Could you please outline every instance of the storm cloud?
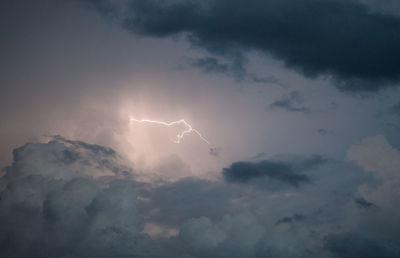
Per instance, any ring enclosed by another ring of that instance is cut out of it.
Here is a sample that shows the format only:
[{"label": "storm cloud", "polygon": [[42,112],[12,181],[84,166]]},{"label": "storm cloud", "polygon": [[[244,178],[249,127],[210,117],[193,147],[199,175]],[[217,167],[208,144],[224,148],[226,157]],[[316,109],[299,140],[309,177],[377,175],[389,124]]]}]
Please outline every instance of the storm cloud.
[{"label": "storm cloud", "polygon": [[14,151],[14,162],[6,169],[6,173],[1,179],[0,210],[0,253],[2,257],[107,257],[140,256],[142,251],[141,246],[150,240],[140,233],[140,222],[136,210],[137,204],[133,181],[129,179],[134,175],[132,170],[126,168],[118,155],[111,149],[97,145],[93,145],[78,141],[70,141],[58,136],[47,143],[28,143]]},{"label": "storm cloud", "polygon": [[[235,0],[83,0],[53,1],[1,1],[2,13],[0,25],[6,36],[0,44],[1,59],[0,134],[0,257],[121,258],[278,258],[399,257],[400,237],[400,191],[400,137],[396,130],[398,122],[399,80],[398,3],[394,0],[251,0],[247,2]],[[191,126],[162,126],[182,118]],[[130,117],[159,122],[155,124],[130,122]],[[185,135],[179,145],[173,142],[177,134]],[[366,92],[374,93],[372,98],[363,98]],[[200,133],[208,142],[199,139]]]},{"label": "storm cloud", "polygon": [[[109,148],[65,139],[57,135],[47,143],[28,143],[14,150],[14,160],[0,179],[0,256],[5,257],[191,257],[235,257],[239,258],[260,257],[397,257],[399,253],[396,227],[382,229],[390,214],[380,210],[354,209],[354,196],[362,194],[357,188],[363,185],[350,177],[359,177],[358,172],[342,170],[343,181],[332,180],[331,172],[321,172],[312,187],[298,189],[300,194],[290,194],[290,190],[273,195],[238,184],[227,184],[222,181],[211,181],[189,178],[157,185],[137,181],[134,169],[128,169],[116,152]],[[249,165],[255,169],[259,172],[250,171],[250,175],[233,173],[228,169],[223,172],[236,176],[237,181],[250,182],[252,178],[266,177],[293,186],[304,183],[308,171],[326,163],[326,159],[318,156],[288,161],[263,161]],[[367,151],[368,141],[350,149],[351,157],[362,165],[364,156],[358,156]],[[377,190],[382,193],[393,190],[383,182]],[[149,235],[149,228],[170,233]],[[298,172],[305,177],[294,177]],[[380,204],[383,209],[388,208]]]},{"label": "storm cloud", "polygon": [[[244,53],[252,49],[284,61],[285,65],[296,70],[309,77],[328,76],[332,78],[338,88],[344,91],[376,91],[385,87],[397,85],[400,78],[400,51],[398,47],[400,43],[400,17],[382,12],[374,12],[360,1],[353,0],[349,1],[337,0],[321,1],[317,0],[285,1],[271,0],[267,1],[253,0],[244,5],[239,1],[218,0],[202,1],[141,1],[135,0],[127,1],[124,11],[116,12],[120,6],[104,1],[82,0],[91,4],[103,14],[108,14],[114,9],[118,21],[126,29],[136,34],[155,37],[165,37],[184,34],[193,45],[201,47],[214,54],[237,60],[243,60]],[[207,61],[206,68],[212,66],[219,70],[226,70],[226,67]]]},{"label": "storm cloud", "polygon": [[248,183],[255,182],[252,180],[259,180],[266,179],[269,181],[278,182],[284,185],[290,185],[288,186],[298,187],[302,184],[311,182],[311,178],[307,175],[303,173],[325,163],[326,161],[322,156],[314,156],[297,163],[293,163],[282,161],[265,160],[258,162],[235,162],[228,168],[223,168],[223,176],[227,182],[242,183]]},{"label": "storm cloud", "polygon": [[400,256],[400,251],[398,247],[388,239],[386,239],[383,237],[375,236],[371,236],[367,234],[357,233],[343,233],[339,234],[328,235],[325,239],[325,248],[329,250],[333,255],[333,257],[348,258],[394,258]]},{"label": "storm cloud", "polygon": [[248,72],[245,67],[246,59],[242,57],[238,57],[228,61],[224,62],[219,59],[215,57],[209,56],[195,59],[191,58],[188,58],[188,64],[193,67],[199,69],[205,73],[221,74],[232,77],[238,82],[250,82],[260,84],[274,84],[282,87],[286,87],[279,79],[273,76],[259,76],[255,74]]}]

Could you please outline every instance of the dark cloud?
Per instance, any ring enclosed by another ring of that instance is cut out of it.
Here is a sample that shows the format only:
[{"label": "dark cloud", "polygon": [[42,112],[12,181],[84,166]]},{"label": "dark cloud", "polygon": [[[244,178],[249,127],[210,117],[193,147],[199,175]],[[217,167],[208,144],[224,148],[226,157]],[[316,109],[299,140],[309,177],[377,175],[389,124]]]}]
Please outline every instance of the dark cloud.
[{"label": "dark cloud", "polygon": [[324,136],[329,132],[325,129],[321,128],[322,129],[318,129],[317,131],[320,135]]},{"label": "dark cloud", "polygon": [[330,251],[333,255],[333,257],[348,258],[392,258],[399,257],[400,253],[399,249],[390,239],[386,239],[383,237],[376,237],[368,233],[342,233],[340,234],[335,234],[325,237],[325,248]]},{"label": "dark cloud", "polygon": [[277,78],[273,76],[260,76],[247,72],[244,66],[246,62],[243,57],[237,57],[232,60],[228,60],[228,62],[221,62],[220,58],[212,57],[208,56],[208,57],[199,58],[195,59],[191,58],[188,58],[188,64],[203,71],[203,72],[208,73],[223,74],[234,78],[238,82],[249,81],[254,83],[271,84],[275,84],[281,86],[285,85]]},{"label": "dark cloud", "polygon": [[276,101],[271,104],[270,103],[270,108],[274,109],[277,108],[285,110],[291,112],[309,112],[309,109],[303,106],[304,101],[302,96],[299,92],[295,91],[294,91],[287,95],[283,96],[281,99]]},{"label": "dark cloud", "polygon": [[301,214],[294,214],[293,216],[289,217],[284,217],[278,220],[275,224],[278,225],[288,223],[300,221],[303,221],[307,217]]},{"label": "dark cloud", "polygon": [[267,180],[273,182],[278,182],[282,184],[297,187],[304,183],[310,183],[311,181],[310,177],[302,172],[313,169],[325,163],[325,159],[319,156],[314,156],[297,163],[293,162],[279,161],[265,160],[258,162],[235,162],[228,168],[223,168],[223,177],[227,182],[242,183],[254,183],[254,181]]},{"label": "dark cloud", "polygon": [[357,198],[354,200],[357,205],[362,208],[369,208],[375,206],[373,203],[368,201],[361,197]]},{"label": "dark cloud", "polygon": [[317,133],[322,136],[334,136],[337,134],[334,131],[323,128],[321,128],[317,130]]},{"label": "dark cloud", "polygon": [[286,183],[293,186],[297,186],[301,183],[305,182],[309,182],[310,180],[307,175],[301,174],[295,174],[290,166],[290,165],[284,163],[265,161],[259,163],[239,162],[233,163],[229,168],[225,168],[223,172],[224,178],[229,182],[233,182],[246,183],[252,179],[257,178],[261,178],[266,177]]},{"label": "dark cloud", "polygon": [[[398,32],[400,28],[400,17],[384,13],[371,12],[368,7],[359,1],[330,0],[326,1],[312,0],[293,1],[289,0],[253,0],[245,4],[237,0],[181,1],[148,1],[132,0],[127,2],[127,11],[120,17],[120,21],[126,29],[136,34],[158,37],[164,37],[185,34],[191,43],[204,48],[212,53],[234,58],[241,56],[244,50],[256,50],[273,56],[284,61],[286,66],[297,70],[310,77],[325,75],[332,76],[338,88],[345,91],[376,91],[382,88],[396,85],[400,78],[400,51],[398,47],[400,40]],[[109,7],[90,0],[82,0],[91,3],[102,13],[109,13]]]},{"label": "dark cloud", "polygon": [[198,68],[207,73],[217,73],[229,75],[234,77],[238,80],[243,80],[245,73],[246,73],[241,61],[238,60],[234,62],[230,63],[223,63],[218,59],[214,57],[202,57],[204,58],[193,59],[189,59],[189,64],[194,67]]}]

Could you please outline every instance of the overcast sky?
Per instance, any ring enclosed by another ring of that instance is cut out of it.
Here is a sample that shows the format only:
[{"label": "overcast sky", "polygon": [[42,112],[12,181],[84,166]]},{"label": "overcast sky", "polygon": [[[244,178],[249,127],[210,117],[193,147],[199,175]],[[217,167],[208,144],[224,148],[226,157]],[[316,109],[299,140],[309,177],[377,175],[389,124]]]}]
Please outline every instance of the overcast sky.
[{"label": "overcast sky", "polygon": [[[400,172],[400,3],[395,0],[250,0],[161,1],[151,0],[5,0],[0,2],[0,142],[0,205],[0,257],[112,257],[400,257],[400,223],[396,215],[398,211]],[[206,139],[192,131],[184,135],[178,145],[176,135],[189,128],[182,123],[170,126],[133,120],[147,119],[167,123],[183,119]],[[83,226],[85,234],[77,233]]]}]

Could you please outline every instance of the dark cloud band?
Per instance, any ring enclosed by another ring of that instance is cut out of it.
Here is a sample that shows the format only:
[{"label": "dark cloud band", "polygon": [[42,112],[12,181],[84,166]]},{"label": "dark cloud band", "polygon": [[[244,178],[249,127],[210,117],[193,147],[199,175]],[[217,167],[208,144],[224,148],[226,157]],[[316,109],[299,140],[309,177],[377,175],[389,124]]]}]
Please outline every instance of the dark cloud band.
[{"label": "dark cloud band", "polygon": [[235,162],[228,168],[223,168],[223,176],[227,182],[242,183],[254,183],[259,184],[261,180],[266,180],[265,184],[262,184],[266,187],[271,182],[278,182],[283,185],[287,185],[297,187],[304,183],[312,182],[309,176],[303,173],[304,172],[314,168],[325,163],[325,159],[319,156],[313,156],[313,157],[305,159],[300,162],[293,162],[277,161],[265,160],[258,162]]},{"label": "dark cloud band", "polygon": [[[307,76],[312,77],[327,75],[333,78],[338,88],[347,91],[375,91],[387,86],[396,84],[400,78],[400,33],[400,17],[372,12],[359,1],[330,0],[326,1],[314,0],[302,0],[298,1],[286,0],[252,0],[243,5],[243,1],[235,0],[183,1],[148,1],[130,0],[127,9],[119,18],[126,29],[136,34],[157,37],[165,37],[184,33],[192,44],[202,47],[213,53],[239,60],[245,50],[256,50],[273,56],[284,61],[287,67],[293,68]],[[113,9],[111,2],[102,1],[82,0],[91,3],[102,13],[109,15]]]}]

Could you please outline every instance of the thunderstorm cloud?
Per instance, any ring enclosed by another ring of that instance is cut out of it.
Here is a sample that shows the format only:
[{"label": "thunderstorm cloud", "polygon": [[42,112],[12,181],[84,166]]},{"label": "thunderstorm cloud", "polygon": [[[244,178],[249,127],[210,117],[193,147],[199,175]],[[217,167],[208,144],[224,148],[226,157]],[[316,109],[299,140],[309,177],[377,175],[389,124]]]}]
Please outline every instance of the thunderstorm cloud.
[{"label": "thunderstorm cloud", "polygon": [[128,1],[122,6],[110,1],[80,0],[93,6],[104,15],[111,16],[125,28],[135,34],[154,37],[165,37],[183,34],[194,45],[205,49],[213,54],[234,59],[232,66],[219,64],[215,58],[205,58],[195,61],[194,65],[206,70],[226,73],[230,70],[243,71],[242,64],[245,60],[244,53],[251,50],[255,50],[283,61],[287,67],[294,69],[309,77],[330,76],[338,88],[344,91],[376,91],[385,87],[397,85],[399,80],[400,38],[398,32],[400,28],[400,17],[386,12],[372,12],[370,7],[357,0],[330,0],[326,1],[312,0],[293,1],[289,0],[252,0],[243,5],[242,1],[234,0],[184,1],[160,1],[152,0],[146,1],[134,0]]},{"label": "thunderstorm cloud", "polygon": [[[135,170],[126,167],[117,153],[110,148],[65,139],[58,136],[46,143],[28,143],[14,150],[14,160],[1,179],[0,244],[0,253],[2,257],[224,257],[398,257],[400,251],[397,244],[398,234],[397,228],[388,228],[385,235],[381,228],[388,221],[395,220],[396,206],[385,206],[386,199],[380,199],[383,194],[391,194],[393,182],[387,177],[391,172],[392,166],[381,165],[379,156],[373,160],[365,160],[374,152],[367,147],[374,141],[382,145],[384,153],[393,153],[385,159],[394,166],[393,155],[399,155],[399,151],[392,148],[380,137],[367,139],[349,149],[349,158],[370,170],[376,171],[380,184],[368,191],[362,190],[370,183],[353,181],[349,187],[344,184],[352,181],[349,176],[344,182],[329,183],[332,171],[324,171],[326,159],[318,156],[290,161],[263,161],[256,163],[237,162],[222,172],[227,181],[246,183],[255,178],[267,178],[293,186],[306,183],[311,179],[306,174],[310,169],[319,170],[320,178],[301,188],[295,188],[297,193],[291,197],[283,192],[274,197],[269,197],[255,188],[248,197],[249,189],[245,187],[190,178],[158,186],[137,182]],[[154,225],[159,228],[170,229],[171,233],[160,238],[148,234],[145,225]],[[340,194],[333,199],[326,193],[339,186],[353,188],[348,194],[343,188],[343,197],[339,198]],[[371,200],[383,209],[373,210],[356,208],[372,205],[361,197]],[[259,216],[260,207],[274,208],[275,212]],[[317,194],[324,200],[313,203],[310,199]],[[356,175],[360,172],[350,166],[353,172],[347,172]],[[338,218],[348,216],[348,224]],[[306,207],[298,207],[298,203],[308,203]],[[349,193],[357,198],[355,205]],[[323,218],[328,215],[332,217],[327,222]],[[296,243],[295,238],[303,239],[301,243]],[[333,171],[339,166],[333,164]],[[351,219],[358,217],[358,223]],[[285,191],[293,193],[293,188]]]},{"label": "thunderstorm cloud", "polygon": [[113,0],[5,0],[0,2],[0,29],[2,36],[0,47],[0,258],[328,258],[400,258],[400,205],[400,0]]}]

